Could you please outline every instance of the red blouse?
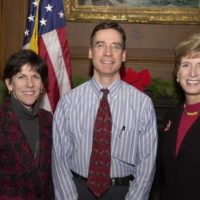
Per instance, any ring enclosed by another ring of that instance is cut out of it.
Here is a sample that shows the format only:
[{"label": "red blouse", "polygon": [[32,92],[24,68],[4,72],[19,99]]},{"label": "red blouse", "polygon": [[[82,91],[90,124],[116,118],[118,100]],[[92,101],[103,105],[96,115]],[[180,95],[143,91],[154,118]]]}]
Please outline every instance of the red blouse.
[{"label": "red blouse", "polygon": [[[181,118],[178,130],[178,132],[176,144],[176,157],[178,154],[178,152],[183,140],[187,133],[190,128],[199,116],[200,114],[200,103],[195,103],[197,104],[186,104],[183,112]],[[197,111],[199,112],[195,115],[188,115],[187,112],[195,112]]]}]

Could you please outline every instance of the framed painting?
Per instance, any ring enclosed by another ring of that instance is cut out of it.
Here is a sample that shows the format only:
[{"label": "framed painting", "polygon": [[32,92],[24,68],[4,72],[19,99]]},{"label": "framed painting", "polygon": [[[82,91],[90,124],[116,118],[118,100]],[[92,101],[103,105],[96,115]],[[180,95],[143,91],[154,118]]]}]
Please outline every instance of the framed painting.
[{"label": "framed painting", "polygon": [[128,22],[137,23],[155,23],[178,24],[200,24],[200,0],[64,0],[65,7],[65,11],[67,16],[67,20],[80,21],[97,21],[112,20]]}]

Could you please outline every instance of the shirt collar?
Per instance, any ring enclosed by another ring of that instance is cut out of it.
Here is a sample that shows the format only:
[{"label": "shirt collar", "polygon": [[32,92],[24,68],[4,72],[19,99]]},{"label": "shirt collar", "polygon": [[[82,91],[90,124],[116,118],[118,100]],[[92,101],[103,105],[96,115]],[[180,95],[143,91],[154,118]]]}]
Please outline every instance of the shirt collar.
[{"label": "shirt collar", "polygon": [[[112,98],[113,98],[117,95],[120,88],[122,84],[122,82],[120,78],[119,80],[118,80],[113,83],[108,87],[109,91],[109,94],[108,95]],[[101,89],[105,88],[93,77],[91,80],[91,83],[93,90],[97,96],[98,97],[102,96]]]}]

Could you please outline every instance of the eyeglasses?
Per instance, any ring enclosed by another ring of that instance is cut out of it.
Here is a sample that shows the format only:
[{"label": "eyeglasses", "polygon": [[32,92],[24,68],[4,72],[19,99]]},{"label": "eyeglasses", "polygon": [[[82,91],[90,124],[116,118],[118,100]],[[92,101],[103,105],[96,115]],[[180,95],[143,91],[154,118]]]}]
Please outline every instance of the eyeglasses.
[{"label": "eyeglasses", "polygon": [[122,45],[119,43],[114,43],[109,46],[108,46],[103,42],[98,42],[92,47],[96,49],[95,50],[99,51],[103,51],[108,48],[112,51],[114,52],[118,52],[122,50]]}]

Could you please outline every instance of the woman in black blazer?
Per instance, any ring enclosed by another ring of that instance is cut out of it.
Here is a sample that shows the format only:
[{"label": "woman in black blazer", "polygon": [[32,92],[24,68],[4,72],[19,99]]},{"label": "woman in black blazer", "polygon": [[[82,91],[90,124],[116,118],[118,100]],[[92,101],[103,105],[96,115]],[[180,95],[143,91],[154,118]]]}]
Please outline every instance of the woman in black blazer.
[{"label": "woman in black blazer", "polygon": [[160,200],[196,200],[200,199],[200,34],[195,34],[178,44],[175,51],[175,74],[178,82],[184,93],[185,99],[184,103],[171,110],[166,117],[164,128],[161,137],[160,149],[159,149],[161,169],[161,183]]}]

